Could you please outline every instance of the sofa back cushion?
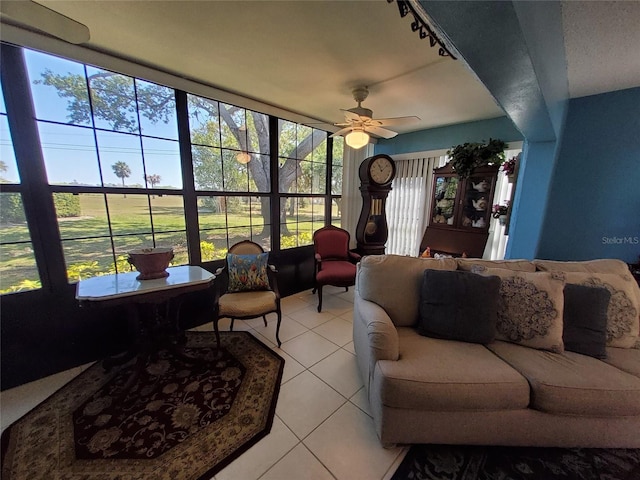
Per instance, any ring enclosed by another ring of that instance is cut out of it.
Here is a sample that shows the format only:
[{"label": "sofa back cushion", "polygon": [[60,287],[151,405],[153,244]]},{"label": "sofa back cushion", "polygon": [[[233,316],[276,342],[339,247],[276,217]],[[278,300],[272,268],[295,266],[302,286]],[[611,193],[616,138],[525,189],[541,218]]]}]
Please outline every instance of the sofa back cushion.
[{"label": "sofa back cushion", "polygon": [[522,259],[506,260],[490,260],[474,258],[458,258],[456,259],[459,270],[468,271],[472,271],[475,266],[483,266],[487,268],[500,268],[514,271],[535,272],[537,267],[529,260]]},{"label": "sofa back cushion", "polygon": [[499,277],[478,275],[470,272],[460,271],[440,271],[427,269],[424,273],[421,293],[420,310],[420,318],[418,324],[418,331],[421,335],[446,339],[485,344],[494,341],[496,330],[497,306],[501,281]]},{"label": "sofa back cushion", "polygon": [[357,267],[356,286],[357,294],[363,299],[374,302],[383,308],[396,326],[416,326],[419,315],[420,290],[425,269],[446,270],[456,270],[457,266],[455,259],[451,258],[436,259],[432,258],[420,258],[392,255],[370,255],[362,258]]},{"label": "sofa back cushion", "polygon": [[532,261],[538,271],[553,271],[576,272],[599,273],[610,273],[623,275],[630,272],[627,264],[620,260],[616,259],[600,259],[585,261],[556,261],[550,260],[536,259]]},{"label": "sofa back cushion", "polygon": [[640,304],[640,288],[632,275],[628,266],[625,262],[617,259],[599,259],[584,261],[556,261],[535,259],[533,262],[538,271],[550,271],[577,272],[601,274],[615,274],[620,275],[630,282],[638,303]]}]

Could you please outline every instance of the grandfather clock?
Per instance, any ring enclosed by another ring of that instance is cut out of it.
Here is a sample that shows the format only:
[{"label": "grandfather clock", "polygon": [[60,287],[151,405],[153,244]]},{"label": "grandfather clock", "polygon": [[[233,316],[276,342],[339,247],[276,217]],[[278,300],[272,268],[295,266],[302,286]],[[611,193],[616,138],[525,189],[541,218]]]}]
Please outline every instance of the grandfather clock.
[{"label": "grandfather clock", "polygon": [[364,159],[359,168],[359,176],[361,183],[360,190],[363,202],[362,209],[356,229],[357,250],[361,255],[380,254],[385,254],[385,245],[388,235],[385,206],[387,197],[391,189],[391,184],[396,172],[395,162],[388,155],[380,154]]}]

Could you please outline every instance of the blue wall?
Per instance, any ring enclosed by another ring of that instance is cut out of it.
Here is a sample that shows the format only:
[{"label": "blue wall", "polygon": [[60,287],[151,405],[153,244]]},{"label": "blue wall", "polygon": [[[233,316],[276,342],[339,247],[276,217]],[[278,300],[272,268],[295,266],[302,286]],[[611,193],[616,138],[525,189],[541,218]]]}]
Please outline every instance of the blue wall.
[{"label": "blue wall", "polygon": [[618,258],[628,262],[637,262],[640,254],[640,88],[624,90],[570,100],[567,118],[549,194],[547,209],[541,233],[537,256],[541,258],[579,260],[599,258]]},{"label": "blue wall", "polygon": [[497,138],[506,141],[522,141],[523,137],[506,116],[492,119],[459,124],[404,134],[388,140],[380,140],[374,147],[375,154],[383,153],[388,155],[433,150],[448,149],[456,145],[467,142],[478,142],[487,141],[491,138]]},{"label": "blue wall", "polygon": [[505,258],[524,258],[533,259],[536,255],[541,235],[541,225],[543,224],[545,208],[552,179],[557,147],[557,141],[547,142],[525,142],[518,177],[517,185],[510,219],[509,236]]},{"label": "blue wall", "polygon": [[562,22],[561,2],[557,1],[526,2],[518,1],[430,1],[420,0],[421,4],[431,19],[444,35],[455,47],[461,58],[475,73],[525,138],[525,148],[521,163],[506,254],[507,258],[534,258],[538,250],[547,202],[567,109],[568,89]]},{"label": "blue wall", "polygon": [[488,89],[516,127],[517,138],[509,133],[510,122],[506,117],[402,135],[380,143],[375,151],[388,154],[446,148],[468,141],[479,141],[491,137],[512,141],[526,137],[513,208],[506,258],[540,258],[576,260],[598,258],[617,258],[634,263],[640,254],[640,88],[569,100],[560,2],[428,1],[421,0],[421,4],[437,26]]}]

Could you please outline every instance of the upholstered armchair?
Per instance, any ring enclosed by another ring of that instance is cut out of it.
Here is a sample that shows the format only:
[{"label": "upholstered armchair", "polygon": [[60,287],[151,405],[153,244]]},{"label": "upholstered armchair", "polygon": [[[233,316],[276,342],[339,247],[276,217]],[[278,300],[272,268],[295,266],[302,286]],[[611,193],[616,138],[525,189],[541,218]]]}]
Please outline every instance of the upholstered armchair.
[{"label": "upholstered armchair", "polygon": [[231,318],[230,330],[233,330],[234,320],[245,320],[262,317],[266,328],[267,324],[266,314],[271,313],[277,313],[276,341],[280,348],[279,330],[281,323],[281,301],[276,278],[277,271],[275,266],[268,264],[268,253],[257,243],[246,240],[233,245],[229,250],[227,257],[227,265],[217,270],[215,275],[220,276],[226,268],[227,285],[224,290],[224,277],[217,285],[217,305],[213,323],[218,347],[220,343],[218,323],[221,318]]},{"label": "upholstered armchair", "polygon": [[349,250],[350,235],[346,230],[333,226],[326,226],[316,231],[313,236],[315,259],[315,284],[314,291],[318,291],[318,313],[322,308],[322,289],[324,285],[329,285],[347,288],[355,284],[356,264],[361,256]]}]

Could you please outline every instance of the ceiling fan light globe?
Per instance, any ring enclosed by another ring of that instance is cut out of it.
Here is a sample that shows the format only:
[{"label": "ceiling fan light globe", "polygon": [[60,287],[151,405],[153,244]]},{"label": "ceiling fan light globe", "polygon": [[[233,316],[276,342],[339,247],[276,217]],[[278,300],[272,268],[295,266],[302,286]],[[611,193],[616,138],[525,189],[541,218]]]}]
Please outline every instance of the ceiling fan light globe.
[{"label": "ceiling fan light globe", "polygon": [[246,152],[238,152],[236,156],[236,161],[240,164],[244,164],[242,165],[249,163],[251,160],[251,156]]},{"label": "ceiling fan light globe", "polygon": [[354,149],[359,149],[363,147],[369,143],[370,136],[366,132],[358,130],[354,130],[349,133],[345,136],[345,141],[348,146]]}]

